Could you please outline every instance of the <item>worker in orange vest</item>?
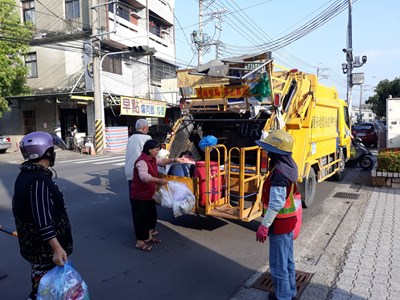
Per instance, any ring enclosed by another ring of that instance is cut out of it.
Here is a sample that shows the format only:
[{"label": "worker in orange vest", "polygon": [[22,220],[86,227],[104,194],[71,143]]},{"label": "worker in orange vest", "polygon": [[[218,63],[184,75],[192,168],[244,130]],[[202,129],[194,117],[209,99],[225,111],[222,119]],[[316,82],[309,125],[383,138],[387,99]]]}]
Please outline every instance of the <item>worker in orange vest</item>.
[{"label": "worker in orange vest", "polygon": [[297,222],[296,211],[294,196],[298,174],[297,166],[292,157],[293,139],[290,134],[282,130],[273,130],[267,137],[255,142],[267,152],[269,159],[269,174],[264,183],[263,192],[263,200],[266,211],[261,224],[258,228],[256,235],[256,240],[263,243],[269,236],[269,258],[270,270],[273,282],[275,293],[269,294],[269,299],[288,300],[295,299],[297,292],[296,287],[294,253],[293,252],[293,233]]}]

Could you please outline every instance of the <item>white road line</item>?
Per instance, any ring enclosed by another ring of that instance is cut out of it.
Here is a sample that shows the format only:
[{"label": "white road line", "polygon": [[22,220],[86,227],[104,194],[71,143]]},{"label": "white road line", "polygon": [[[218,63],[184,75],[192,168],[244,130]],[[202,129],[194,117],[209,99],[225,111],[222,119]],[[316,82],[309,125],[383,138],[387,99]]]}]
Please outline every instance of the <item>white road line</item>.
[{"label": "white road line", "polygon": [[116,159],[125,159],[125,156],[118,156],[114,157],[98,158],[82,159],[68,160],[57,162],[58,163],[83,163],[97,161],[111,160]]},{"label": "white road line", "polygon": [[99,164],[103,164],[117,162],[124,161],[124,159],[116,159],[114,160],[105,161],[99,162],[94,162],[93,164],[97,165]]},{"label": "white road line", "polygon": [[120,166],[125,165],[125,162],[121,162],[123,163],[119,163],[113,164],[116,166]]}]

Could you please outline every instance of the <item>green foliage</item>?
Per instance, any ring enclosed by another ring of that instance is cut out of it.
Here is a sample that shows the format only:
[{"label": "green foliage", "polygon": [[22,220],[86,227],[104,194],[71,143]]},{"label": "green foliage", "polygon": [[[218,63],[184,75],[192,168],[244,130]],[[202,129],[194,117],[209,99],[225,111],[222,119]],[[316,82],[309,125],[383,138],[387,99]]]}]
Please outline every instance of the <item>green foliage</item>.
[{"label": "green foliage", "polygon": [[372,104],[372,111],[379,117],[386,117],[386,100],[391,94],[393,98],[400,97],[400,78],[395,78],[394,80],[390,81],[386,79],[379,82],[375,89],[376,94],[368,99],[365,103],[368,104]]},{"label": "green foliage", "polygon": [[378,162],[378,171],[383,171],[387,172],[400,173],[400,148],[388,148],[380,151],[377,158]]},{"label": "green foliage", "polygon": [[0,118],[4,112],[9,111],[8,103],[4,98],[8,96],[25,94],[29,92],[29,88],[26,84],[26,75],[28,71],[24,63],[23,58],[29,51],[29,42],[33,36],[33,32],[31,26],[22,24],[18,13],[15,0],[0,0]]}]

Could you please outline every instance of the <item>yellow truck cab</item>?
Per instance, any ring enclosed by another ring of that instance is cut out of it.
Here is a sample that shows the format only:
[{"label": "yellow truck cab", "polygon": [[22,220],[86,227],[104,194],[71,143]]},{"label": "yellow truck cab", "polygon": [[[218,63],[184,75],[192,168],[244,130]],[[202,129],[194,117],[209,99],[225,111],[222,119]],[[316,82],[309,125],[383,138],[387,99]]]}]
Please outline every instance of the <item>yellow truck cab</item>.
[{"label": "yellow truck cab", "polygon": [[[193,178],[164,175],[170,180],[176,180],[186,183],[196,196],[195,212],[218,217],[250,221],[261,216],[263,211],[261,198],[263,183],[268,171],[266,153],[254,143],[273,129],[282,129],[288,131],[294,139],[293,157],[299,168],[298,188],[302,195],[303,207],[310,207],[314,200],[317,183],[331,177],[337,180],[341,179],[345,164],[350,155],[350,129],[348,109],[345,101],[339,98],[336,89],[320,85],[316,76],[295,70],[289,70],[274,64],[270,52],[256,55],[237,57],[207,64],[195,70],[178,70],[178,85],[182,94],[181,102],[182,116],[175,124],[173,128],[174,133],[166,145],[171,157],[177,157],[183,150],[190,150],[194,155],[198,172]],[[201,150],[198,144],[201,138],[209,135],[216,136],[218,144]]]}]

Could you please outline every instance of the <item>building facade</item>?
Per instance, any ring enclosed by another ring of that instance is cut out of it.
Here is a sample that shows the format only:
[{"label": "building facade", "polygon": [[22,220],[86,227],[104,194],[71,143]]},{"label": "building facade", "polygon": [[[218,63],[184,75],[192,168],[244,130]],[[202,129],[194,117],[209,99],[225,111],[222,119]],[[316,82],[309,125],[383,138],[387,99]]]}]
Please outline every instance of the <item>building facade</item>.
[{"label": "building facade", "polygon": [[[167,101],[162,91],[162,80],[176,77],[174,25],[174,0],[120,0],[116,1],[96,0],[16,0],[16,7],[20,14],[22,22],[34,24],[35,34],[31,42],[31,51],[25,58],[25,62],[29,69],[28,84],[31,88],[31,95],[8,97],[11,111],[4,114],[0,121],[1,132],[11,137],[15,143],[24,135],[33,131],[59,132],[64,140],[69,139],[71,127],[76,124],[81,132],[85,132],[87,136],[93,136],[95,119],[94,84],[102,85],[105,126],[132,126],[141,115],[123,115],[120,108],[121,97],[135,97],[152,100]],[[100,80],[96,83],[94,77],[93,58],[96,54],[100,59]],[[151,54],[129,52],[129,49],[152,49]],[[163,118],[146,116],[152,124],[163,122]]]}]

